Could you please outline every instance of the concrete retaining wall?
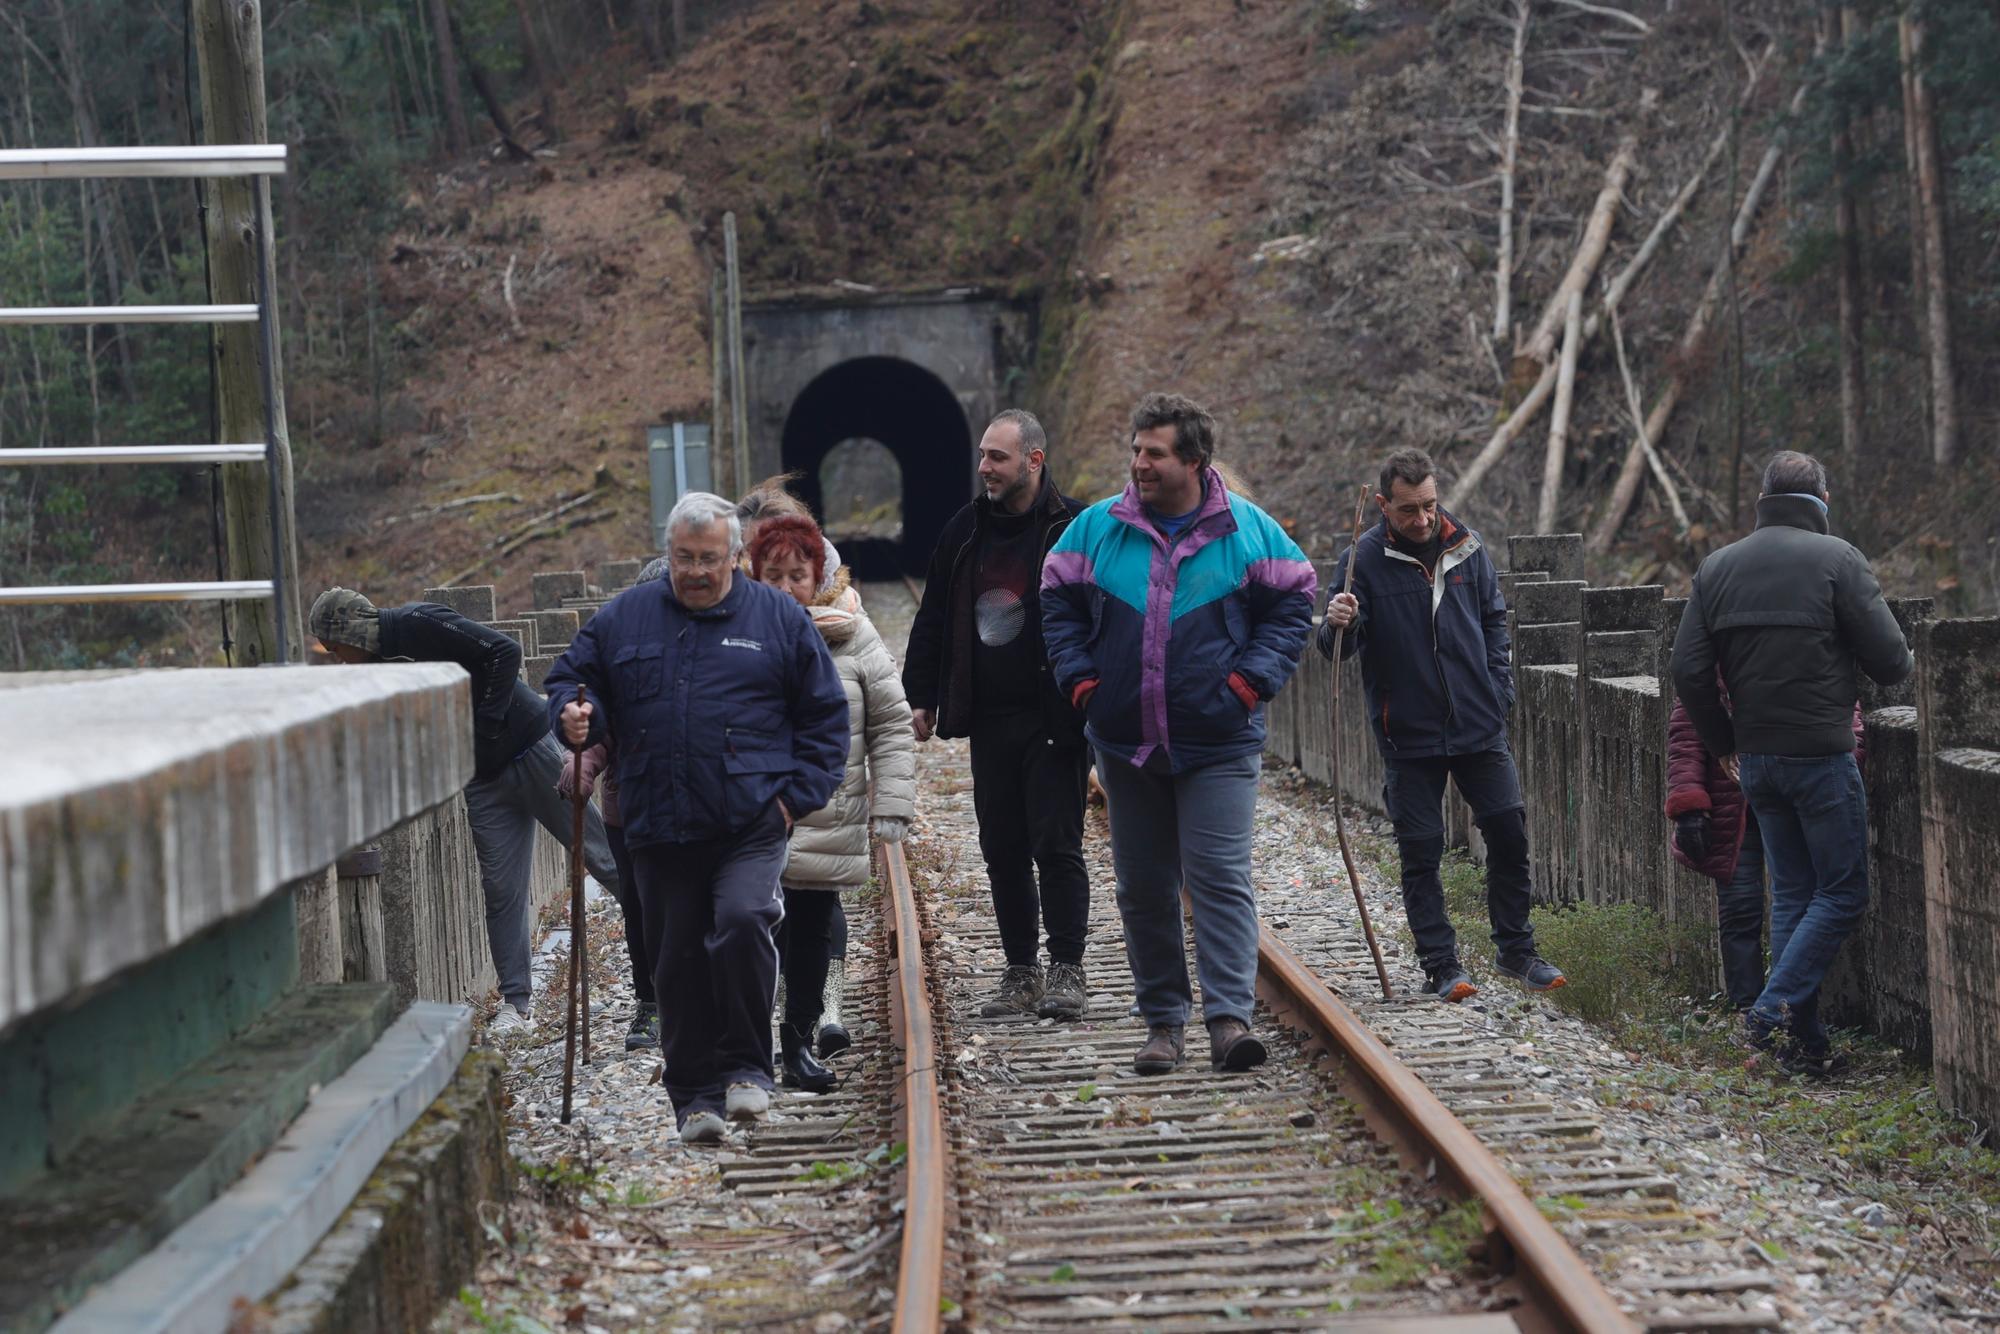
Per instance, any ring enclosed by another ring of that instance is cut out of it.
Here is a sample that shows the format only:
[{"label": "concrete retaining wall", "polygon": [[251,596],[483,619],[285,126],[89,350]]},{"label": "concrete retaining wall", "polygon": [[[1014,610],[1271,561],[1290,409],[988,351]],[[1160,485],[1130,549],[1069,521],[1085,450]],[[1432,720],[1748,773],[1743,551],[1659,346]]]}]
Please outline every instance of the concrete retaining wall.
[{"label": "concrete retaining wall", "polygon": [[[1992,980],[2000,966],[2000,905],[1991,893],[2000,857],[2000,620],[1932,622],[1928,599],[1891,603],[1918,653],[1916,680],[1889,690],[1865,687],[1872,902],[1825,986],[1829,1020],[1868,1030],[1935,1064],[1939,1092],[1948,1104],[1990,1125],[2000,1123],[2000,1046],[1991,1017]],[[1640,903],[1662,915],[1691,972],[1706,978],[1716,973],[1714,887],[1671,859],[1664,813],[1666,727],[1672,701],[1665,660],[1684,605],[1656,588],[1585,589],[1575,578],[1578,542],[1571,534],[1509,539],[1518,567],[1503,577],[1511,602],[1518,698],[1510,732],[1526,798],[1538,902]],[[1330,783],[1330,666],[1309,650],[1290,686],[1271,705],[1268,753]],[[1345,666],[1344,793],[1369,809],[1381,809],[1381,767],[1368,726],[1356,664]],[[1464,846],[1464,821],[1448,814],[1447,827]]]}]

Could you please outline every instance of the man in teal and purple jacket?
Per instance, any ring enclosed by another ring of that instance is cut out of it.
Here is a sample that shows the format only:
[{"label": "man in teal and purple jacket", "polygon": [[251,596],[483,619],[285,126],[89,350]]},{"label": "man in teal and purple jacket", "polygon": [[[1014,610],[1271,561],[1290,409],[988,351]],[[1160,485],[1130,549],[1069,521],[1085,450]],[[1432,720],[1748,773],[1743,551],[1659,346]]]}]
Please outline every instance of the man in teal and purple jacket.
[{"label": "man in teal and purple jacket", "polygon": [[1109,805],[1117,895],[1137,997],[1150,1032],[1134,1063],[1139,1074],[1163,1074],[1180,1065],[1192,999],[1182,941],[1180,891],[1191,900],[1212,1068],[1239,1072],[1263,1063],[1266,1049],[1250,1031],[1256,965],[1257,911],[1251,872],[1251,834],[1265,732],[1264,705],[1290,678],[1311,628],[1316,580],[1300,549],[1272,518],[1228,487],[1212,464],[1216,432],[1210,414],[1183,396],[1154,393],[1141,400],[1131,420],[1131,482],[1121,496],[1099,502],[1073,520],[1044,563],[1041,590],[1044,639],[1056,684],[1082,713]]}]

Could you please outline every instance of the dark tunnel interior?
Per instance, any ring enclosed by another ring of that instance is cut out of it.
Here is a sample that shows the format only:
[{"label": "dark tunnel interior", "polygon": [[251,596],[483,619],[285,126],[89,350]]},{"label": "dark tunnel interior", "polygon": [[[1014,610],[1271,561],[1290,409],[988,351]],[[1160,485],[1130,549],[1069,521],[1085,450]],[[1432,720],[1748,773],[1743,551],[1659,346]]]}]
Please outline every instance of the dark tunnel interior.
[{"label": "dark tunnel interior", "polygon": [[817,514],[825,515],[819,468],[827,453],[842,441],[857,437],[878,440],[894,454],[901,468],[903,527],[901,541],[875,540],[841,544],[841,554],[859,579],[879,579],[923,571],[945,522],[972,496],[972,443],[966,415],[952,392],[933,374],[912,363],[889,357],[862,357],[843,362],[818,375],[799,395],[786,417],[781,446],[782,467],[803,472],[797,491]]}]

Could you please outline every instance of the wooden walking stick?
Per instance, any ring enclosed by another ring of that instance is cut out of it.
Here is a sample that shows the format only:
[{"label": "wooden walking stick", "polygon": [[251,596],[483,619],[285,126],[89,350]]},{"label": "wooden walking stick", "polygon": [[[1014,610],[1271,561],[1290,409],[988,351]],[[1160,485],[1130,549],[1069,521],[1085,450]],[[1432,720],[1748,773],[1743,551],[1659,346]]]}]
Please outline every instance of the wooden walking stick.
[{"label": "wooden walking stick", "polygon": [[[584,863],[586,794],[583,787],[582,770],[583,746],[573,747],[572,790],[572,837],[570,847],[570,920],[571,942],[562,1091],[561,1123],[570,1124],[580,1007],[584,1064],[590,1064],[588,1012],[588,958],[584,906]],[[579,684],[576,701],[580,706],[586,703],[586,689]]]},{"label": "wooden walking stick", "polygon": [[[1346,627],[1336,626],[1333,651],[1331,752],[1333,785],[1335,789],[1334,815],[1339,846],[1385,1001],[1394,995],[1380,949],[1376,940],[1352,855],[1343,815],[1344,791],[1342,771],[1341,714],[1342,644]],[[1370,491],[1364,483],[1358,499],[1342,594],[1351,594],[1358,554],[1358,543],[1362,534]]]}]

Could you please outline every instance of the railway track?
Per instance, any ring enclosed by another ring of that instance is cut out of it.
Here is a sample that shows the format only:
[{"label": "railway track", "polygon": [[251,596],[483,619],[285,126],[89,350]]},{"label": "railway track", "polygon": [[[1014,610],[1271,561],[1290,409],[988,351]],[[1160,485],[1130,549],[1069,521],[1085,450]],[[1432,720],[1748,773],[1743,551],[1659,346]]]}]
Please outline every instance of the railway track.
[{"label": "railway track", "polygon": [[[1727,1272],[1728,1242],[1676,1208],[1671,1178],[1654,1165],[1605,1155],[1589,1114],[1546,1103],[1492,1035],[1475,1033],[1461,1009],[1420,1000],[1378,1001],[1365,946],[1324,895],[1269,893],[1260,945],[1259,1020],[1273,1058],[1249,1075],[1210,1074],[1202,1027],[1190,1025],[1188,1064],[1168,1077],[1140,1078],[1129,1071],[1144,1026],[1126,1013],[1129,994],[1100,832],[1093,837],[1092,1009],[1077,1025],[978,1016],[1003,964],[976,852],[963,750],[927,747],[922,838],[881,851],[879,913],[864,953],[879,961],[857,1001],[864,1028],[845,1088],[753,1133],[747,1154],[722,1170],[738,1193],[779,1196],[806,1188],[818,1165],[845,1158],[901,1168],[872,1174],[868,1227],[838,1270],[851,1296],[834,1304],[860,1323],[903,1330],[1141,1328],[1150,1330],[1352,1328],[1411,1317],[1462,1331],[1776,1328],[1753,1277]],[[1651,1286],[1603,1282],[1609,1264],[1593,1237],[1656,1248]],[[1560,1197],[1561,1232],[1543,1213]]]}]

